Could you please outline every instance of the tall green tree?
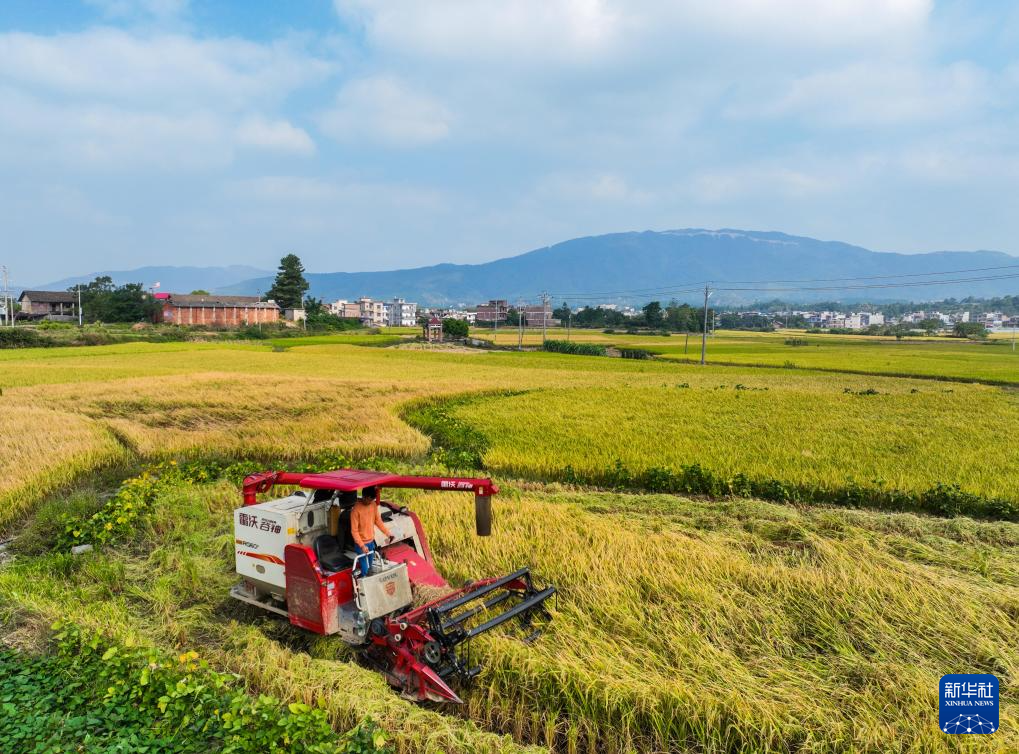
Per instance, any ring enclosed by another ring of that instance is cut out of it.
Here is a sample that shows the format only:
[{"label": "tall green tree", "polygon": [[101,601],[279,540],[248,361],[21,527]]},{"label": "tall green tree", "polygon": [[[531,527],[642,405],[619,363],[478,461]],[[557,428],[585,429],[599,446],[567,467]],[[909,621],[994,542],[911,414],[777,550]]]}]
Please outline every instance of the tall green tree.
[{"label": "tall green tree", "polygon": [[298,256],[292,253],[281,258],[277,274],[273,285],[266,294],[267,299],[273,300],[282,308],[297,308],[301,306],[303,298],[310,286],[304,276],[304,268]]},{"label": "tall green tree", "polygon": [[664,319],[662,307],[660,301],[651,301],[642,308],[646,324],[650,327],[660,327],[663,323]]},{"label": "tall green tree", "polygon": [[[80,292],[84,320],[90,322],[136,322],[151,321],[159,307],[157,302],[146,291],[141,283],[130,283],[116,287],[109,276],[100,276],[82,287]],[[78,286],[67,289],[73,293],[78,293]]]},{"label": "tall green tree", "polygon": [[466,321],[449,318],[442,319],[442,328],[445,336],[453,338],[466,338],[469,333],[469,326]]},{"label": "tall green tree", "polygon": [[984,339],[988,337],[988,332],[986,328],[982,323],[976,322],[960,322],[955,324],[953,331],[954,336],[958,337],[974,339]]}]

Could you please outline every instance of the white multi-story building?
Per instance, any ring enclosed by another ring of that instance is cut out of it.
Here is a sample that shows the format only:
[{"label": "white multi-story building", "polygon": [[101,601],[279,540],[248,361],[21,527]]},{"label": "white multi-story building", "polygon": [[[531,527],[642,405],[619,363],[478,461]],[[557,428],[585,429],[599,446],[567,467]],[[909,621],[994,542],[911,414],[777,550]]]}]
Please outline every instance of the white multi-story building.
[{"label": "white multi-story building", "polygon": [[465,321],[470,325],[474,325],[477,320],[477,312],[458,309],[445,309],[437,311],[437,314],[440,319],[452,319]]},{"label": "white multi-story building", "polygon": [[417,325],[417,304],[412,302],[407,302],[400,298],[395,298],[390,302],[385,302],[384,305],[387,325],[395,327],[412,327]]}]

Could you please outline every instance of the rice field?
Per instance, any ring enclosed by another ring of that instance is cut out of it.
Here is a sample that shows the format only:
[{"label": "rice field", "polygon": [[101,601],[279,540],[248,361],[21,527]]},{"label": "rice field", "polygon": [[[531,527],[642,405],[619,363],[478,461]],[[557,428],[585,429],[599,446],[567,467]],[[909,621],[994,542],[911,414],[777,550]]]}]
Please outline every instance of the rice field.
[{"label": "rice field", "polygon": [[[1010,337],[999,334],[983,343],[944,337],[919,337],[900,340],[885,337],[838,335],[813,335],[798,331],[767,333],[720,331],[708,337],[707,357],[708,363],[767,366],[794,369],[823,370],[897,376],[913,376],[968,381],[1019,384],[1019,350],[1012,351]],[[642,335],[573,329],[568,336],[573,341],[621,347],[644,348],[664,358],[682,361],[700,361],[700,334]],[[478,331],[474,335],[508,347],[517,346],[519,336],[514,330],[501,330],[497,333]],[[542,343],[541,330],[526,331],[523,342],[526,346],[537,347]],[[567,331],[561,328],[550,328],[546,335],[551,339],[566,339]],[[792,339],[806,345],[788,345]]]},{"label": "rice field", "polygon": [[1016,454],[1015,429],[1019,424],[1019,394],[988,386],[949,386],[929,382],[919,387],[882,384],[860,391],[829,380],[825,390],[820,384],[760,378],[753,373],[741,378],[746,382],[693,385],[685,381],[633,390],[627,387],[566,388],[480,398],[453,409],[454,416],[484,434],[490,446],[482,458],[487,469],[509,477],[564,479],[567,469],[582,478],[598,479],[619,464],[635,473],[696,463],[717,476],[729,478],[742,474],[754,479],[774,479],[790,485],[830,490],[851,485],[920,493],[947,481],[974,495],[1019,501],[1019,464],[1008,463]]},{"label": "rice field", "polygon": [[[363,347],[342,343],[290,344],[281,352],[266,344],[140,344],[0,353],[0,423],[17,440],[0,459],[0,530],[16,535],[14,560],[0,567],[0,639],[31,644],[57,616],[168,650],[196,651],[216,668],[238,673],[252,691],[323,706],[339,731],[370,714],[403,752],[832,752],[1019,751],[1019,524],[739,499],[608,491],[557,481],[569,466],[578,478],[621,463],[634,469],[695,463],[722,475],[743,473],[820,487],[861,483],[911,491],[949,483],[976,494],[1015,499],[1019,490],[1012,438],[1019,414],[1019,393],[999,387],[787,369],[751,369],[525,352],[472,353]],[[402,420],[408,406],[456,397],[448,410],[458,423],[485,436],[484,462],[502,486],[492,538],[474,538],[471,506],[458,496],[402,492],[401,498],[422,516],[440,570],[453,582],[529,566],[560,589],[555,621],[533,647],[490,635],[478,648],[485,666],[460,715],[403,701],[374,673],[353,663],[339,640],[316,638],[236,604],[225,595],[233,577],[229,511],[239,503],[237,488],[223,481],[164,490],[133,539],[78,559],[50,548],[66,514],[88,516],[109,488],[96,471],[182,458],[303,458],[330,450],[365,459],[379,457],[408,471],[436,471],[428,437]],[[994,672],[1003,683],[1002,728],[993,738],[976,743],[942,735],[937,727],[937,678],[948,672]]]}]

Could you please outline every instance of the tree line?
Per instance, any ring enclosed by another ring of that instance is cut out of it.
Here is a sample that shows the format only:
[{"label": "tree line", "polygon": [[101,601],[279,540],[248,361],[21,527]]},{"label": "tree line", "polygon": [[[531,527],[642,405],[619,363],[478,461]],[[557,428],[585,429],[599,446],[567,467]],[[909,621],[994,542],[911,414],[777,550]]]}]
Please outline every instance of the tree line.
[{"label": "tree line", "polygon": [[[695,307],[673,300],[664,305],[659,301],[652,301],[643,306],[638,316],[627,316],[618,310],[589,307],[573,311],[566,302],[552,311],[552,316],[565,324],[583,328],[641,328],[679,332],[698,332],[702,330],[705,318],[703,307]],[[709,307],[707,313],[708,329],[712,328],[715,315],[714,309]]]}]

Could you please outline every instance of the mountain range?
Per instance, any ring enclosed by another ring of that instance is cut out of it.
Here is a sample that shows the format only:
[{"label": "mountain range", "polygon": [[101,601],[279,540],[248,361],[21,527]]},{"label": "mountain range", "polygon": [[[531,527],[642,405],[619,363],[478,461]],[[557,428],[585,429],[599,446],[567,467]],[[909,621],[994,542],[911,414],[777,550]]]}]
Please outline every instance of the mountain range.
[{"label": "mountain range", "polygon": [[[533,301],[548,291],[556,304],[564,301],[577,305],[594,302],[641,303],[654,299],[698,302],[706,280],[716,289],[713,302],[735,304],[778,298],[800,302],[830,300],[879,302],[1007,295],[1019,292],[1019,257],[996,251],[940,251],[912,254],[877,252],[853,245],[773,232],[733,230],[684,229],[660,231],[626,232],[578,238],[511,257],[478,264],[443,264],[391,271],[307,273],[311,295],[328,301],[369,296],[376,298],[400,297],[424,305],[472,305],[493,298]],[[220,268],[220,278],[207,271],[172,289],[166,282],[172,274],[162,273],[163,290],[210,289],[220,293],[253,294],[270,288],[272,273],[222,283],[222,277],[235,268]],[[942,275],[938,273],[1008,267],[1004,269]],[[143,268],[143,270],[194,269],[198,268]],[[924,281],[930,285],[902,285]]]},{"label": "mountain range", "polygon": [[100,276],[109,276],[115,285],[121,285],[129,283],[139,283],[148,288],[158,282],[161,291],[185,293],[200,289],[211,291],[253,279],[272,275],[268,271],[245,265],[233,265],[222,267],[168,266],[149,266],[128,270],[108,270],[95,272],[90,274],[66,278],[35,287],[44,290],[65,290],[79,284],[85,285]]}]

